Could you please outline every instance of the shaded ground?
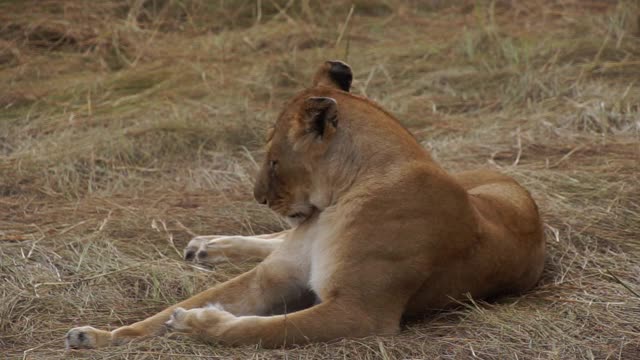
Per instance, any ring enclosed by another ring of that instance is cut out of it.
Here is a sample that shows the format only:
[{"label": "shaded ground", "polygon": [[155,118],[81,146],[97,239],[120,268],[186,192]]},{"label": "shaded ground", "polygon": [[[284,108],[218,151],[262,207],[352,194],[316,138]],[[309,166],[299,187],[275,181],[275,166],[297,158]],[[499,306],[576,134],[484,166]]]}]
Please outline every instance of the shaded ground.
[{"label": "shaded ground", "polygon": [[[469,358],[640,359],[640,9],[636,1],[432,1],[356,0],[353,15],[343,2],[277,1],[17,1],[0,1],[0,353],[9,358],[284,358]],[[531,190],[544,213],[548,244],[547,265],[539,286],[523,296],[476,303],[408,322],[399,336],[341,341],[282,350],[206,345],[187,339],[160,338],[106,350],[64,352],[62,338],[70,327],[89,324],[109,329],[138,320],[207,287],[240,274],[253,264],[202,269],[183,263],[180,250],[194,234],[272,232],[283,228],[282,221],[252,201],[251,185],[264,134],[286,98],[309,83],[311,73],[322,60],[344,58],[355,70],[354,92],[370,96],[396,115],[448,170],[492,167],[512,175]]]}]

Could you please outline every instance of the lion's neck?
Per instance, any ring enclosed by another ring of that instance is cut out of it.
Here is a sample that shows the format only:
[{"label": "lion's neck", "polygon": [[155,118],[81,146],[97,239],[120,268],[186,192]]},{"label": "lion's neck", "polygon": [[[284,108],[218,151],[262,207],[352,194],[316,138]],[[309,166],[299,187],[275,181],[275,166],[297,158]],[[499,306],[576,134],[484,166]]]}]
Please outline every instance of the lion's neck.
[{"label": "lion's neck", "polygon": [[389,174],[394,173],[406,166],[416,162],[423,162],[434,163],[427,152],[410,135],[378,132],[374,131],[370,136],[351,136],[347,131],[342,134],[344,138],[336,142],[337,146],[331,147],[326,155],[314,170],[313,182],[310,201],[313,205],[321,211],[335,204],[355,187],[361,187],[371,183],[380,183],[390,179]]}]

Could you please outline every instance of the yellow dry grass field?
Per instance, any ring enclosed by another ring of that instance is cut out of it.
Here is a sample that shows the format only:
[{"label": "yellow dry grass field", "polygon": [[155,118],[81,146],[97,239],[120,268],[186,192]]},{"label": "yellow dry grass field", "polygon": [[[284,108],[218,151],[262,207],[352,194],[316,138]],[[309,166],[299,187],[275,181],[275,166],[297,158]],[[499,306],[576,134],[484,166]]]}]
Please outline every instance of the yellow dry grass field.
[{"label": "yellow dry grass field", "polygon": [[[640,6],[637,1],[591,0],[470,1],[402,0],[311,1],[307,0],[77,0],[0,0],[0,358],[19,359],[115,358],[138,359],[252,358],[361,359],[640,359]],[[123,346],[97,350],[64,351],[64,336],[69,327],[84,325],[111,329],[143,318],[208,287],[238,275],[256,263],[226,264],[208,269],[183,262],[181,252],[191,236],[211,234],[257,234],[281,230],[285,223],[252,199],[252,183],[266,131],[288,97],[309,84],[312,71],[326,59],[343,59],[354,68],[354,92],[373,98],[400,120],[446,169],[454,171],[488,166],[513,176],[531,190],[544,215],[548,252],[543,278],[531,292],[485,302],[477,300],[418,319],[406,319],[399,336],[353,339],[277,350],[204,344],[188,338],[155,338]]]}]

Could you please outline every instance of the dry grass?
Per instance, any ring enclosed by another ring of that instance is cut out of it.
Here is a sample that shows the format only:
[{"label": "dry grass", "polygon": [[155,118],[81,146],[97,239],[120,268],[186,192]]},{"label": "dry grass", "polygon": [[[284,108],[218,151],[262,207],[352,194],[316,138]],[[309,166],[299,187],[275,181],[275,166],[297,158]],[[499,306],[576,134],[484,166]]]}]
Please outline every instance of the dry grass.
[{"label": "dry grass", "polygon": [[[337,1],[222,1],[186,0],[32,1],[0,0],[0,339],[0,354],[8,358],[298,358],[319,359],[330,358],[635,359],[640,358],[640,9],[636,1],[603,0],[463,1],[359,0],[346,28],[350,4]],[[547,264],[541,284],[523,296],[474,303],[420,319],[408,320],[400,336],[349,340],[276,351],[206,345],[187,339],[160,338],[106,350],[64,352],[62,337],[70,326],[89,324],[109,329],[138,320],[211,285],[233,277],[252,265],[222,266],[212,270],[196,268],[181,261],[179,251],[194,233],[260,233],[282,229],[281,220],[252,202],[250,189],[264,131],[286,98],[305,85],[316,65],[326,58],[345,58],[355,69],[354,91],[372,97],[399,117],[446,168],[456,170],[491,166],[512,175],[532,190],[545,216],[548,244]]]}]

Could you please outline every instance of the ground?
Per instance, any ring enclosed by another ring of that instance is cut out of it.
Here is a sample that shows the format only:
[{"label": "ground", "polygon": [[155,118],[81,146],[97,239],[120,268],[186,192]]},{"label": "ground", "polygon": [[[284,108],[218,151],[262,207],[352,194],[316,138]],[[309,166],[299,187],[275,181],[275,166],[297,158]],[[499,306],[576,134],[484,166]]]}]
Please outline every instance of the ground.
[{"label": "ground", "polygon": [[[240,0],[236,1],[174,0],[36,1],[0,0],[0,354],[9,358],[51,359],[76,358],[178,359],[203,358],[409,359],[418,358],[467,359],[636,359],[640,357],[640,10],[637,1],[573,0],[490,1],[386,0],[323,1]],[[251,267],[252,263],[204,268],[184,263],[180,252],[192,236],[210,234],[256,234],[281,230],[285,223],[252,199],[252,184],[265,133],[288,97],[309,84],[313,70],[325,59],[343,59],[354,68],[354,92],[374,99],[400,119],[444,167],[451,171],[487,167],[512,175],[531,191],[543,214],[548,248],[544,274],[538,285],[528,293],[485,302],[477,300],[422,318],[407,320],[398,336],[348,340],[278,350],[205,344],[186,338],[157,338],[125,346],[98,350],[65,351],[63,337],[69,328],[85,324],[110,329],[136,321],[210,286],[233,277]]]}]

